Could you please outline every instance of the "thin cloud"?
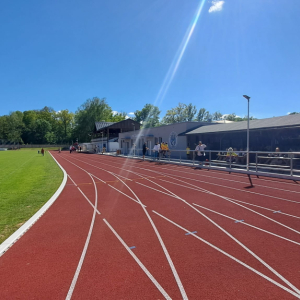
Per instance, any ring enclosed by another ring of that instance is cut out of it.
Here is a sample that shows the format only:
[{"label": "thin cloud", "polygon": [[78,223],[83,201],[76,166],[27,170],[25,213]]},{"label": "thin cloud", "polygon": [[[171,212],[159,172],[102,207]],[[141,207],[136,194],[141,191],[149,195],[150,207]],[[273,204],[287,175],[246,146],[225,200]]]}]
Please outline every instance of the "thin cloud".
[{"label": "thin cloud", "polygon": [[134,115],[134,112],[129,112],[128,115]]},{"label": "thin cloud", "polygon": [[214,0],[212,1],[212,5],[209,9],[209,13],[218,12],[216,11],[221,11],[223,9],[223,5],[225,2],[226,1]]}]

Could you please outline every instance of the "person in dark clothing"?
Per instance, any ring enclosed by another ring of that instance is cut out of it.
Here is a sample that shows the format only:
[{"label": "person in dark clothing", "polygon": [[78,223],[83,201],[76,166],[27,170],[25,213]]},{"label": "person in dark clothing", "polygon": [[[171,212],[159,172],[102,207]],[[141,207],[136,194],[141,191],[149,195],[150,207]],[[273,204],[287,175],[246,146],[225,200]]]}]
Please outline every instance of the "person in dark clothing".
[{"label": "person in dark clothing", "polygon": [[146,145],[146,141],[143,145],[143,150],[142,148],[143,156],[143,161],[145,159],[145,155],[148,149]]}]

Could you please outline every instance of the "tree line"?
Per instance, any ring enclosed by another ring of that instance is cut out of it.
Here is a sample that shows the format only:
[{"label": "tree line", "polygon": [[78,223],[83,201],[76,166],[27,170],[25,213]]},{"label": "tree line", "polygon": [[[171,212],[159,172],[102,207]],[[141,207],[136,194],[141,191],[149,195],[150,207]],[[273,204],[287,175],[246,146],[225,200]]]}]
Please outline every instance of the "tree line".
[{"label": "tree line", "polygon": [[[46,106],[40,110],[16,111],[0,117],[0,141],[2,144],[7,142],[11,143],[30,144],[69,144],[73,141],[86,142],[90,141],[94,130],[95,122],[103,121],[110,122],[118,122],[127,118],[127,113],[123,112],[118,113],[114,113],[112,109],[108,104],[105,98],[92,97],[92,99],[88,99],[73,113],[67,109],[58,111]],[[163,118],[160,118],[160,111],[158,107],[151,104],[147,104],[140,110],[136,110],[132,119],[141,123],[144,128],[154,127],[188,121],[197,121],[210,122],[220,120],[223,116],[219,111],[211,113],[204,108],[197,109],[195,105],[179,103],[177,106],[168,110]],[[226,117],[227,120],[236,121],[241,121],[247,119],[238,117],[233,113]]]}]

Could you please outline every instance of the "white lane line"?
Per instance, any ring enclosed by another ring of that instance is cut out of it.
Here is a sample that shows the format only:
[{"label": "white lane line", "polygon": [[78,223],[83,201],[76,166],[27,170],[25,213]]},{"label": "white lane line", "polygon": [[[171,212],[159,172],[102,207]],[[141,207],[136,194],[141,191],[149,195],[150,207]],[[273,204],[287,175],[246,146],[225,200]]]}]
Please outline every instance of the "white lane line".
[{"label": "white lane line", "polygon": [[181,293],[183,299],[186,300],[188,299],[186,293],[179,276],[171,258],[165,245],[153,221],[149,214],[143,205],[143,204],[139,198],[128,185],[115,175],[113,175],[117,178],[127,187],[139,202],[147,217],[150,222],[155,233],[160,243],[165,255],[173,273],[173,275],[175,279]]},{"label": "white lane line", "polygon": [[75,186],[77,186],[77,185],[70,176],[68,173],[69,180],[70,179],[72,181]]},{"label": "white lane line", "polygon": [[[123,192],[119,190],[113,186],[109,184],[107,185],[109,186],[125,196],[137,203],[140,204],[137,200],[131,197]],[[146,205],[142,204],[142,206],[146,207]]]},{"label": "white lane line", "polygon": [[260,272],[248,265],[233,256],[219,248],[207,241],[195,234],[176,223],[164,216],[160,214],[153,210],[153,214],[154,213],[169,222],[186,232],[203,242],[209,246],[220,252],[248,269],[272,283],[291,294],[297,298],[300,299],[300,295],[292,290],[275,281],[269,277]]},{"label": "white lane line", "polygon": [[95,182],[92,176],[86,171],[84,171],[88,173],[92,180],[94,184],[95,192],[95,203],[94,210],[90,227],[88,234],[79,262],[75,273],[73,279],[66,297],[66,300],[72,299],[71,298],[73,293],[81,270],[87,250],[87,249],[89,245],[90,239],[92,232],[94,224],[96,213],[97,210],[96,209],[98,200],[96,183]]},{"label": "white lane line", "polygon": [[300,294],[300,290],[297,288],[284,277],[263,260],[247,247],[223,228],[207,216],[185,200],[180,197],[171,191],[156,183],[148,179],[146,179],[154,183],[158,186],[159,186],[175,196],[177,196],[179,200],[183,201],[185,203],[204,217],[222,231],[229,237],[233,240],[249,253],[251,255],[264,265],[267,268],[283,281],[299,294]]},{"label": "white lane line", "polygon": [[[177,195],[158,184],[154,182],[147,178],[144,178],[147,180],[159,186],[165,190],[171,193],[176,196],[188,205],[193,209],[203,216],[211,222],[221,230],[235,241],[242,247],[250,254],[254,256],[256,258],[263,264],[271,271],[277,276],[281,279],[293,289],[300,293],[300,291],[294,286],[286,279],[282,276],[275,270],[261,259],[249,249],[244,245],[227,232],[226,230],[221,227],[209,218],[204,214],[198,210],[190,204],[184,200],[177,196]],[[127,171],[133,173],[138,174],[138,173],[131,171]],[[232,202],[235,203],[236,205],[240,205],[238,203]],[[252,211],[251,209],[247,208],[247,209]],[[220,198],[224,198],[226,197],[222,197]],[[231,201],[229,200],[225,199],[228,201]],[[207,191],[210,193],[212,192]],[[220,195],[215,194],[218,196]]]},{"label": "white lane line", "polygon": [[[168,190],[162,186],[158,184],[147,178],[144,178],[147,180],[159,186],[170,193],[177,197],[188,205],[204,217],[211,222],[227,235],[231,238],[242,247],[250,254],[256,258],[258,260],[266,267],[282,280],[293,289],[297,291],[297,293],[300,293],[300,290],[299,290],[280,274],[274,269],[265,262],[248,248],[243,244],[235,238],[228,232],[208,217],[193,206],[186,201],[177,196],[176,194]],[[243,206],[239,204],[229,200],[224,197],[210,192],[205,190],[207,192],[213,194],[229,201],[243,207]],[[139,174],[139,173],[131,171],[127,171],[133,173],[140,175]],[[167,176],[173,179],[178,180],[178,179]],[[251,211],[253,211],[252,209],[246,208],[247,209]],[[160,179],[160,180],[168,182],[168,181]],[[263,216],[263,215],[256,212],[258,214]],[[188,185],[189,183],[184,182]],[[139,175],[142,177],[144,176]]]},{"label": "white lane line", "polygon": [[141,185],[150,189],[152,189],[159,192],[174,198],[178,199],[179,198],[173,195],[162,191],[146,185],[139,182],[137,182],[135,183]]},{"label": "white lane line", "polygon": [[[181,166],[169,165],[168,168],[162,167],[160,167],[156,165],[157,166],[152,166],[154,169],[172,171],[172,170],[177,171],[180,173],[191,175],[191,173],[180,170],[183,167],[189,168],[189,166]],[[221,177],[217,177],[206,175],[208,174],[203,175],[198,173],[197,175],[201,176],[202,177],[211,178],[221,180],[230,181],[243,184],[247,184],[249,182],[239,181],[233,180]],[[131,165],[132,167],[137,168],[144,170],[146,170],[152,172],[157,172],[157,171],[144,168],[133,165]],[[282,189],[278,188],[274,188],[275,189],[293,193],[300,193],[299,191],[295,191]],[[268,186],[255,184],[255,185],[260,187],[274,189],[272,188],[274,187]],[[279,182],[285,185],[290,185],[294,187],[295,187],[295,184],[290,183],[286,182]],[[274,183],[274,181],[269,180],[261,178],[258,180]],[[237,177],[241,180],[241,177],[237,175],[231,174],[230,177]],[[186,179],[193,180],[197,180],[190,178],[176,175],[179,177]],[[117,165],[124,165],[118,163],[114,161]],[[252,179],[256,180],[256,177]],[[172,176],[176,176],[174,175],[172,174]],[[97,162],[99,161],[94,161]]]},{"label": "white lane line", "polygon": [[[299,234],[300,234],[300,232],[286,225],[258,212],[245,206],[235,202],[224,196],[222,196],[204,189],[197,187],[198,188],[193,188],[172,182],[160,179],[162,181],[163,181],[176,185],[184,187],[189,189],[198,190],[196,191],[207,193],[215,196],[225,200],[239,206],[244,208],[269,220],[286,228]],[[191,184],[184,182],[185,183],[191,185]],[[178,180],[178,179],[173,178],[173,179]],[[182,182],[181,179],[180,181]]]},{"label": "white lane line", "polygon": [[[202,177],[215,179],[219,179],[235,183],[247,184],[250,182],[244,182],[233,180],[222,178],[220,178],[212,176],[199,174]],[[278,190],[286,192],[295,193],[300,193],[299,191],[295,191],[278,188],[274,187],[261,185],[257,184],[254,185],[257,187],[267,188],[271,189]],[[177,177],[194,181],[201,182],[202,182],[202,180],[194,179],[195,178],[190,178],[182,176],[172,174],[172,176],[176,176]],[[186,173],[188,172],[184,172],[182,173]],[[181,173],[183,172],[178,171]]]},{"label": "white lane line", "polygon": [[[121,193],[132,200],[138,203],[139,205],[140,203],[138,201],[126,194],[112,186],[112,185],[109,184],[107,185]],[[85,163],[94,167],[102,170],[109,173],[115,177],[117,176],[115,175],[114,174],[114,173],[98,167],[96,166],[94,166],[88,163]],[[90,173],[88,173],[92,176],[102,182],[106,184],[107,184],[106,182],[96,176],[96,175]],[[68,161],[72,164],[85,171],[86,172],[88,172],[74,163],[66,159]],[[145,204],[144,207],[146,207]],[[78,160],[77,158],[76,160]]]},{"label": "white lane line", "polygon": [[[231,198],[227,198],[229,199],[233,201],[234,201],[246,204],[247,205],[253,206],[266,210],[274,212],[274,209],[272,209],[264,207],[250,203],[239,200],[238,200]],[[300,219],[300,217],[293,215],[285,213],[281,211],[277,211],[279,210],[275,211],[280,214],[285,215],[291,217]]]},{"label": "white lane line", "polygon": [[118,175],[117,176],[122,178],[126,180],[132,181],[132,179],[130,179],[126,177],[125,177],[113,172],[109,172],[112,174]]},{"label": "white lane line", "polygon": [[165,298],[165,299],[169,299],[171,300],[171,298],[167,293],[162,287],[148,270],[127,245],[119,235],[114,229],[108,222],[106,219],[102,219],[118,239],[125,248],[137,263],[149,278],[161,293]]},{"label": "white lane line", "polygon": [[[230,187],[217,184],[204,181],[201,181],[201,183],[207,184],[215,186],[217,186],[229,189],[236,190],[241,192],[253,194],[261,196],[268,197],[274,199],[276,199],[289,202],[300,204],[300,202],[283,198],[278,197],[265,194],[249,191],[242,190],[237,188]],[[173,179],[175,179],[174,177]],[[177,180],[179,180],[178,178]]]},{"label": "white lane line", "polygon": [[[288,241],[295,244],[300,245],[300,243],[289,239],[282,236],[276,234],[263,229],[250,224],[245,222],[241,222],[240,224],[243,224],[256,229],[264,232],[277,237]],[[232,220],[236,221],[239,219],[233,218],[231,217],[218,212],[205,207],[197,204],[193,203],[193,205],[197,206],[209,211],[227,218]]]},{"label": "white lane line", "polygon": [[[261,228],[255,226],[245,222],[241,222],[241,224],[244,224],[251,227],[264,232],[270,234],[288,241],[294,243],[298,245],[300,245],[300,243],[297,242],[281,236],[265,230]],[[148,188],[156,191],[167,195],[174,198],[178,199],[178,197],[171,194],[166,193],[152,187],[142,184],[138,182],[136,182],[136,183]],[[228,216],[204,207],[194,203],[192,204],[198,206],[207,210],[223,216],[233,220],[235,221],[238,219],[233,218]]]},{"label": "white lane line", "polygon": [[[172,184],[181,186],[187,188],[199,191],[213,195],[214,195],[221,198],[234,204],[242,207],[248,210],[265,218],[282,226],[299,234],[300,234],[300,232],[284,224],[279,222],[260,213],[247,207],[235,202],[235,201],[230,200],[230,198],[225,197],[209,191],[202,188],[196,186],[190,183],[188,183],[168,175],[165,175],[165,177],[168,177],[181,182],[184,182],[185,184],[193,186],[194,188],[189,187],[171,182],[161,179],[159,180],[163,181],[168,182]],[[98,168],[102,170],[106,170],[101,168],[90,164],[86,162],[86,164],[90,165],[96,168]],[[129,172],[136,174],[140,176],[141,176],[139,173],[127,170]],[[159,185],[158,184],[154,182],[147,178],[147,180],[157,185]],[[127,171],[126,170],[118,167],[114,167],[125,171]],[[100,163],[106,165],[108,164],[102,163]],[[109,165],[107,166],[112,166],[110,165]]]},{"label": "white lane line", "polygon": [[91,174],[91,175],[103,183],[105,184],[107,183],[93,174]]},{"label": "white lane line", "polygon": [[[260,206],[246,202],[227,197],[227,199],[238,202],[243,203],[247,205],[253,206],[270,211],[274,212],[274,209],[272,209]],[[163,192],[159,190],[148,186],[140,183],[138,182],[135,183],[142,185],[146,187],[163,193],[170,196],[177,198],[177,197],[174,196],[167,193]],[[290,217],[299,218],[300,220],[300,217],[285,213],[284,213],[281,211],[277,211],[277,213],[284,215],[286,215]],[[199,191],[199,189],[203,189],[202,188],[197,188],[199,187],[195,188],[190,188]],[[176,178],[173,179],[177,180]],[[180,182],[182,182],[181,179]],[[169,176],[164,176],[167,177]],[[188,188],[187,186],[186,188]]]},{"label": "white lane line", "polygon": [[[125,182],[112,172],[109,171],[93,165],[86,163],[87,164],[99,169],[101,169],[109,173],[115,177],[125,185],[131,192],[139,202],[154,230],[159,241],[164,252],[168,262],[170,266],[179,289],[184,300],[187,300],[188,298],[185,291],[178,274],[170,256],[158,231],[153,221],[147,211],[143,205],[143,204],[137,196],[133,191]],[[140,177],[144,178],[143,176]],[[131,172],[134,173],[136,172]]]},{"label": "white lane line", "polygon": [[77,187],[80,192],[88,202],[95,210],[96,209],[96,213],[97,211],[97,214],[102,214],[98,211],[99,210],[95,208],[97,207],[96,206],[95,207],[84,193],[83,193],[79,187]]},{"label": "white lane line", "polygon": [[[260,193],[250,191],[246,191],[242,189],[231,187],[226,186],[218,184],[208,182],[200,180],[202,181],[199,182],[204,183],[211,185],[222,187],[227,189],[231,189],[239,191],[245,193],[249,193],[261,196],[263,196],[276,199],[294,203],[300,204],[300,202],[288,199],[278,197]],[[94,161],[93,159],[93,162],[95,162],[103,164],[108,166],[111,167],[117,168],[128,172],[131,172],[136,173],[133,171],[131,171],[120,167],[114,166],[110,164],[106,164],[102,162]],[[143,170],[148,170],[146,171],[157,173],[157,171],[146,169]],[[197,181],[199,180],[187,178],[182,177],[185,179]],[[166,168],[161,168],[159,169],[164,169],[169,170]],[[166,175],[165,173],[165,176],[169,176],[171,175]],[[92,165],[93,166],[97,168],[96,166]],[[140,167],[136,167],[134,168],[138,168]],[[137,174],[139,174],[138,172]],[[176,176],[178,176],[177,174]]]},{"label": "white lane line", "polygon": [[50,152],[51,156],[57,164],[62,171],[63,173],[63,178],[61,183],[58,189],[46,203],[28,220],[16,231],[4,241],[1,243],[0,248],[0,257],[17,241],[35,224],[38,220],[50,207],[57,199],[63,190],[67,182],[67,174],[65,170],[64,169],[53,156]]},{"label": "white lane line", "polygon": [[[77,185],[74,180],[72,179],[70,175],[68,175],[69,179],[73,182],[75,186],[77,186],[77,188],[84,197],[95,210],[95,207],[92,203],[88,198]],[[102,214],[97,210],[96,208],[97,214]]]}]

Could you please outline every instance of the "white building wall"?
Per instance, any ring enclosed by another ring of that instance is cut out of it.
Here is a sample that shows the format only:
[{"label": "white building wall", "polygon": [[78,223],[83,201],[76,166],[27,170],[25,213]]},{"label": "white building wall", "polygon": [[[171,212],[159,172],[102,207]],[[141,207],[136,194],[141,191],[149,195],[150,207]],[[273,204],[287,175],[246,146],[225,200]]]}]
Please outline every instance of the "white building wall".
[{"label": "white building wall", "polygon": [[181,134],[204,125],[209,125],[209,123],[199,122],[182,122],[153,128],[149,128],[143,129],[136,131],[132,131],[119,134],[119,143],[122,153],[127,154],[131,153],[133,150],[133,144],[137,145],[136,146],[136,150],[141,149],[144,142],[146,142],[149,149],[152,150],[156,142],[164,142],[168,143],[169,149],[172,150],[185,150],[187,146],[187,139],[185,135],[181,136],[179,135]]}]

